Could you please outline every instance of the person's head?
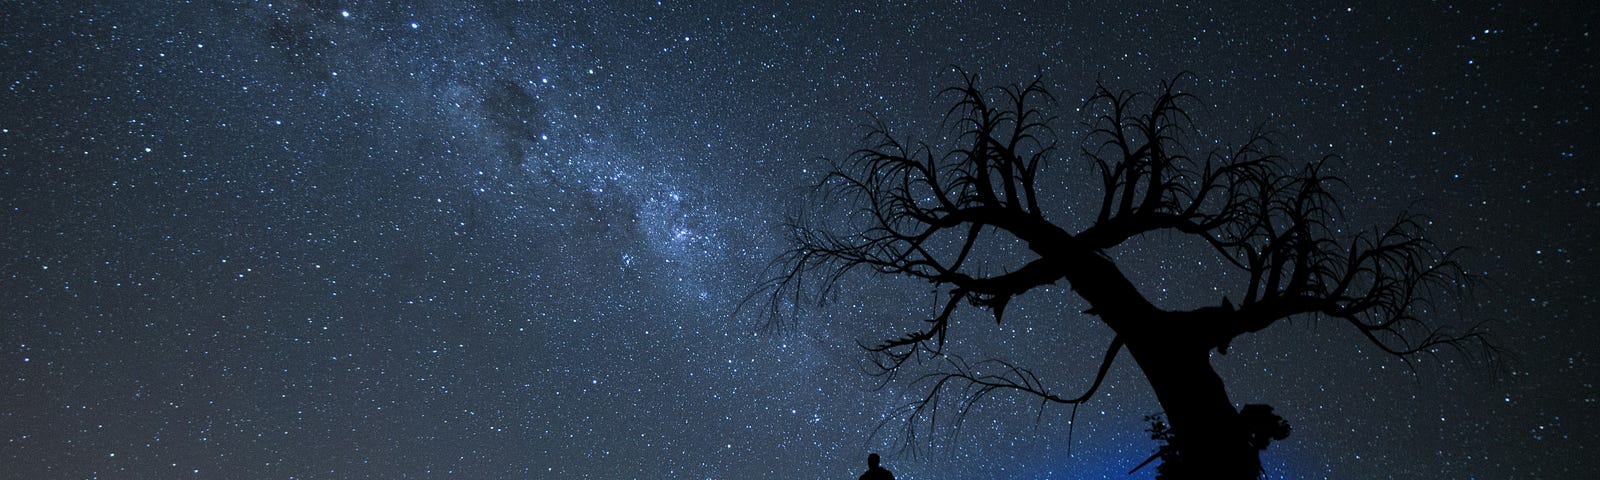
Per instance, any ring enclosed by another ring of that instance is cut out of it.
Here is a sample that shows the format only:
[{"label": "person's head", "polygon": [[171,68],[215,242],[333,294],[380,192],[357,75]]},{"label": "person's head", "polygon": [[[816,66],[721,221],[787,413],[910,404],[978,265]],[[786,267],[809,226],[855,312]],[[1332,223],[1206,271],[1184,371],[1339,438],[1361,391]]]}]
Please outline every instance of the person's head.
[{"label": "person's head", "polygon": [[870,453],[867,460],[868,462],[869,468],[877,468],[880,463],[880,456],[876,453]]}]

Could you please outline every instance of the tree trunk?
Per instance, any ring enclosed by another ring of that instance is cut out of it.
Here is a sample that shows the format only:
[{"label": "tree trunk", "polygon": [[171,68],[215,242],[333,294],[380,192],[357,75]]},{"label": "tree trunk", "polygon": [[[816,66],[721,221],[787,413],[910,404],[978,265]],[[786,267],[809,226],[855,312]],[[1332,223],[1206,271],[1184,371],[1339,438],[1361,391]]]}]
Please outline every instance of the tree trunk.
[{"label": "tree trunk", "polygon": [[1172,429],[1171,447],[1176,448],[1177,456],[1164,456],[1159,478],[1163,480],[1205,479],[1212,480],[1241,480],[1257,478],[1260,472],[1259,450],[1251,446],[1248,430],[1241,422],[1239,413],[1228,397],[1222,381],[1209,363],[1209,351],[1217,345],[1217,337],[1205,328],[1215,323],[1214,312],[1163,312],[1148,302],[1108,257],[1097,251],[1068,250],[1063,256],[1072,267],[1064,275],[1076,292],[1093,306],[1088,313],[1095,314],[1119,335],[1150,383]]},{"label": "tree trunk", "polygon": [[1164,464],[1160,469],[1162,479],[1256,479],[1260,473],[1259,450],[1250,446],[1247,430],[1239,420],[1240,414],[1230,401],[1222,381],[1209,363],[1209,349],[1194,338],[1178,338],[1170,333],[1157,333],[1149,336],[1136,336],[1128,340],[1127,348],[1144,373],[1164,410],[1172,435],[1170,443],[1178,455],[1163,458]]}]

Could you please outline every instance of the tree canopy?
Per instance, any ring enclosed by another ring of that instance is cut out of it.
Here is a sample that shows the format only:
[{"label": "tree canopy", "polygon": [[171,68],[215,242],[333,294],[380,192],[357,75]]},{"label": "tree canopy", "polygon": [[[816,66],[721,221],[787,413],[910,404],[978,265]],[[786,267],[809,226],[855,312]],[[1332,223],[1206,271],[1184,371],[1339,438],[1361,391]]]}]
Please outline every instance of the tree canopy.
[{"label": "tree canopy", "polygon": [[[1457,296],[1467,280],[1452,251],[1435,245],[1425,234],[1426,217],[1405,214],[1371,229],[1351,229],[1340,224],[1342,178],[1329,172],[1330,156],[1308,161],[1282,157],[1271,133],[1259,128],[1233,147],[1201,135],[1191,114],[1199,101],[1180,88],[1187,74],[1162,83],[1153,95],[1098,86],[1082,107],[1090,116],[1075,167],[1057,141],[1056,119],[1047,112],[1056,101],[1039,81],[985,89],[975,75],[962,73],[962,81],[942,94],[952,100],[943,141],[917,143],[900,138],[881,122],[869,127],[865,147],[836,162],[814,190],[811,206],[846,204],[790,217],[790,249],[777,258],[778,273],[767,285],[773,315],[819,288],[823,297],[847,274],[858,271],[924,280],[943,292],[944,300],[908,329],[866,347],[883,373],[894,373],[920,358],[944,358],[946,369],[926,377],[927,393],[908,410],[914,417],[935,414],[941,391],[960,388],[971,401],[998,391],[1024,392],[1048,403],[1079,404],[1092,399],[1121,351],[1128,350],[1151,384],[1171,425],[1161,433],[1170,441],[1163,477],[1249,478],[1260,472],[1258,453],[1269,441],[1250,432],[1261,420],[1239,413],[1209,361],[1210,352],[1227,353],[1233,339],[1302,315],[1341,320],[1383,351],[1403,357],[1447,347],[1475,346],[1493,350],[1480,329],[1450,321],[1434,301]],[[1084,392],[1054,392],[1029,369],[999,359],[987,372],[943,355],[952,315],[964,304],[988,311],[1000,323],[1010,301],[1041,287],[1063,282],[1090,307],[1087,311],[1115,333]],[[1174,234],[1202,242],[1231,270],[1246,275],[1244,287],[1207,306],[1186,310],[1163,310],[1146,297],[1108,252],[1135,238],[1156,233]],[[1092,175],[1098,201],[1073,210],[1094,212],[1083,228],[1069,229],[1059,213],[1047,211],[1070,185],[1067,175]],[[983,240],[998,237],[1027,246],[1020,251],[986,252]],[[1011,257],[1017,266],[1000,271],[974,258],[1001,254]]]}]

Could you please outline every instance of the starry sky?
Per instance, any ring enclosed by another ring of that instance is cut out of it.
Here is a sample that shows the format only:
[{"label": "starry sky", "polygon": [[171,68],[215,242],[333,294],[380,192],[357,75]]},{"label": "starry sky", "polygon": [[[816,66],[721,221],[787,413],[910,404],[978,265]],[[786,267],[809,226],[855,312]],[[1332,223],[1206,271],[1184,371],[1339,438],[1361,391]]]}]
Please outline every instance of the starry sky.
[{"label": "starry sky", "polygon": [[[1147,90],[1185,70],[1204,134],[1237,141],[1257,125],[1278,130],[1283,153],[1307,160],[1337,153],[1333,168],[1348,180],[1345,219],[1353,230],[1408,212],[1429,213],[1434,241],[1469,248],[1460,259],[1482,282],[1458,307],[1463,317],[1488,320],[1498,343],[1515,354],[1490,364],[1447,353],[1399,362],[1336,323],[1302,319],[1235,341],[1233,354],[1213,357],[1236,403],[1271,403],[1295,431],[1263,456],[1273,478],[1589,478],[1599,473],[1596,389],[1600,190],[1596,171],[1597,6],[1579,1],[1562,8],[1490,2],[1358,2],[1279,6],[1252,2],[875,2],[857,7],[767,2],[422,2],[200,0],[191,2],[0,2],[0,401],[0,478],[410,478],[855,478],[873,450],[903,479],[1150,478],[1152,469],[1124,475],[1153,451],[1142,417],[1160,411],[1133,362],[1121,359],[1100,395],[1077,411],[999,395],[979,403],[959,430],[938,426],[907,446],[891,413],[921,391],[904,378],[880,386],[859,346],[910,330],[937,299],[924,284],[851,275],[827,305],[807,308],[776,326],[738,306],[787,245],[781,226],[828,164],[862,145],[862,124],[879,118],[912,136],[937,134],[955,64],[996,85],[1040,77],[1055,94],[1063,144],[1074,145],[1093,84]],[[953,350],[1018,361],[1064,392],[1085,386],[1109,336],[1063,285],[1016,301],[1002,326],[976,309],[958,314]],[[1214,265],[1170,235],[1140,239],[1112,254],[1159,306],[1215,301]],[[1053,171],[1063,186],[1085,170],[1068,155]],[[1053,212],[1066,225],[1086,209]]]}]

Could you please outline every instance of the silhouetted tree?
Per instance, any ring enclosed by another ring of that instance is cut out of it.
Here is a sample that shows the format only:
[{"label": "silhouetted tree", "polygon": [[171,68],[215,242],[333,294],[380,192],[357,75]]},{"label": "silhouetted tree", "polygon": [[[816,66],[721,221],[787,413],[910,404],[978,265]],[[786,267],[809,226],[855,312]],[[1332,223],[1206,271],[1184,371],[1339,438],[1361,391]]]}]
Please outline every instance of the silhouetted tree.
[{"label": "silhouetted tree", "polygon": [[[1254,479],[1261,471],[1259,454],[1270,440],[1288,436],[1288,424],[1262,404],[1238,411],[1208,359],[1212,350],[1226,355],[1231,341],[1296,316],[1316,316],[1344,321],[1382,350],[1400,357],[1470,343],[1488,345],[1476,327],[1455,333],[1425,322],[1435,299],[1449,296],[1465,279],[1451,254],[1425,239],[1422,218],[1404,215],[1385,227],[1349,234],[1334,225],[1340,210],[1332,188],[1342,181],[1324,170],[1327,159],[1296,163],[1278,155],[1269,135],[1257,131],[1235,148],[1200,138],[1188,112],[1195,100],[1177,88],[1181,74],[1153,96],[1099,87],[1084,105],[1091,116],[1081,154],[1099,177],[1097,211],[1088,226],[1072,232],[1041,206],[1066,197],[1040,173],[1059,157],[1051,118],[1041,107],[1054,101],[1039,82],[986,89],[963,71],[964,83],[945,91],[956,99],[945,117],[947,147],[901,141],[881,123],[870,129],[866,147],[833,166],[812,197],[814,210],[841,200],[854,208],[791,217],[793,247],[774,263],[782,269],[768,285],[773,314],[804,299],[800,292],[819,284],[824,299],[844,274],[858,270],[925,280],[947,294],[913,332],[867,347],[882,372],[891,374],[923,357],[944,362],[940,372],[927,377],[928,393],[907,407],[912,418],[937,414],[940,391],[951,389],[975,399],[999,391],[1023,392],[1052,403],[1079,404],[1093,397],[1121,350],[1127,350],[1147,379],[1164,411],[1165,423],[1159,423],[1161,478]],[[992,312],[999,323],[1010,300],[1034,289],[1063,281],[1091,307],[1086,311],[1115,332],[1087,390],[1073,396],[1054,393],[1029,370],[1000,360],[988,374],[943,351],[952,315],[963,302]],[[1107,252],[1138,236],[1160,232],[1203,241],[1226,265],[1248,277],[1236,297],[1191,310],[1163,310],[1146,298]],[[1007,256],[1016,267],[999,273],[973,258]],[[984,251],[984,237],[1009,239],[1025,249]]]}]

